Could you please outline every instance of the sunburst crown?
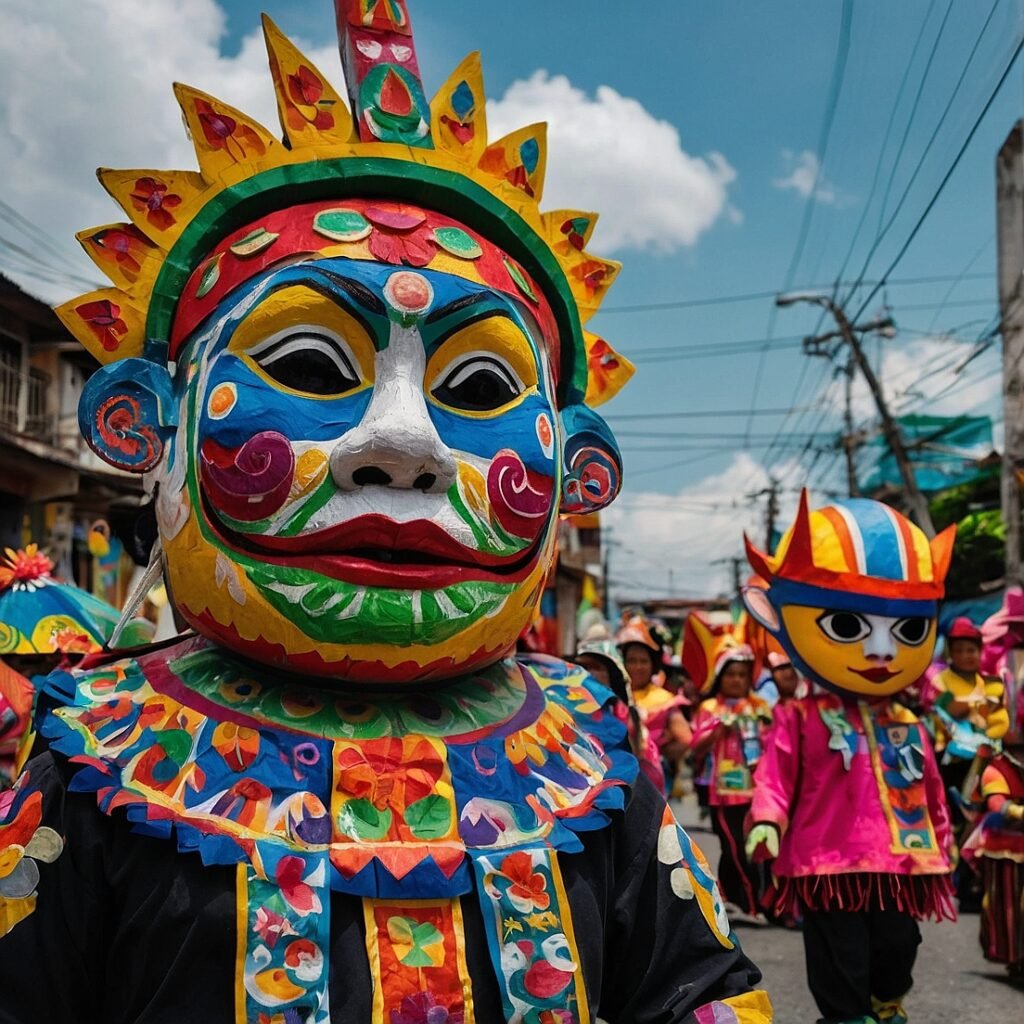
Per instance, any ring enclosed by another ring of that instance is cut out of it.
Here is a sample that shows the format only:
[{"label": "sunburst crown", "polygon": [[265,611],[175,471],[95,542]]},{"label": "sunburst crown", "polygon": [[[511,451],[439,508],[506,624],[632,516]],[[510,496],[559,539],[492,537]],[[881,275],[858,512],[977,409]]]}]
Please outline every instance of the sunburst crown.
[{"label": "sunburst crown", "polygon": [[[560,341],[556,358],[560,404],[598,405],[615,394],[632,373],[631,364],[583,326],[596,313],[620,265],[585,251],[597,218],[592,212],[540,209],[547,158],[546,125],[532,124],[493,142],[487,138],[484,86],[477,52],[462,61],[429,104],[424,96],[405,0],[335,0],[349,104],[265,15],[263,25],[283,136],[280,140],[254,119],[199,90],[178,83],[175,92],[196,151],[200,171],[98,170],[99,179],[129,220],[80,231],[78,241],[113,285],[66,302],[56,310],[65,325],[103,365],[138,356],[162,365],[175,358],[176,310],[188,284],[199,297],[234,279],[229,263],[252,261],[262,267],[294,253],[275,251],[281,234],[258,227],[262,218],[301,204],[335,204],[319,241],[330,254],[374,259],[362,206],[345,207],[345,200],[411,204],[454,219],[507,254],[507,277],[526,294],[535,281],[550,308]],[[471,235],[434,227],[428,242],[442,259],[477,259]],[[255,224],[256,228],[224,247],[227,237]]]}]

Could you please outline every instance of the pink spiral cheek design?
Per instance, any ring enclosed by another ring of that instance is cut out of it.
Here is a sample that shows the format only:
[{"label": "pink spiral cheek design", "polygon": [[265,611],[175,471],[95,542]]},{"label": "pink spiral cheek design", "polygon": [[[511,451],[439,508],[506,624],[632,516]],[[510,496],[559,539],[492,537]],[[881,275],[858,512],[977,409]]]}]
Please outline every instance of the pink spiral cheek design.
[{"label": "pink spiral cheek design", "polygon": [[547,523],[553,503],[554,481],[552,477],[532,471],[526,467],[516,452],[506,449],[498,452],[492,461],[487,475],[487,492],[494,514],[503,528],[516,536],[532,541],[539,535]]},{"label": "pink spiral cheek design", "polygon": [[210,440],[203,442],[200,453],[200,471],[203,488],[215,509],[240,522],[256,522],[278,512],[288,498],[294,477],[295,457],[290,442],[283,434],[266,430],[251,437],[239,448],[226,448]]}]

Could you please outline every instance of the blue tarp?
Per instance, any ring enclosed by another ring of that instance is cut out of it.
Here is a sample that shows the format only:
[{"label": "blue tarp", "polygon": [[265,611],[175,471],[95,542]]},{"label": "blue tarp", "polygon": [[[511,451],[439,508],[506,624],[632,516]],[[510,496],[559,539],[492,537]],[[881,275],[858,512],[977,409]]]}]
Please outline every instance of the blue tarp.
[{"label": "blue tarp", "polygon": [[[897,420],[914,468],[918,486],[922,492],[933,493],[975,480],[980,474],[976,461],[992,450],[992,424],[989,416],[962,416],[948,417],[921,415],[907,415]],[[888,485],[902,487],[902,481],[897,464],[883,436],[878,437],[865,447],[872,463],[860,485],[863,491],[868,494]]]}]

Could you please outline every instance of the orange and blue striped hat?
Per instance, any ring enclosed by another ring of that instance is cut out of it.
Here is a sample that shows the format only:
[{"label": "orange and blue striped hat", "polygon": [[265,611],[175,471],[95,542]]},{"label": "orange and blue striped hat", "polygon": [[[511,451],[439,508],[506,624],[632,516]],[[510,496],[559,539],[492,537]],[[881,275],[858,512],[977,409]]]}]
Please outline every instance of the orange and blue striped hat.
[{"label": "orange and blue striped hat", "polygon": [[810,510],[807,490],[803,490],[795,523],[781,539],[774,556],[761,552],[745,537],[748,557],[753,568],[768,581],[775,592],[781,583],[793,599],[796,589],[828,592],[829,604],[859,604],[858,597],[904,602],[935,602],[944,595],[944,583],[952,555],[955,527],[949,528],[930,541],[921,530],[893,508],[871,499],[853,499]]}]

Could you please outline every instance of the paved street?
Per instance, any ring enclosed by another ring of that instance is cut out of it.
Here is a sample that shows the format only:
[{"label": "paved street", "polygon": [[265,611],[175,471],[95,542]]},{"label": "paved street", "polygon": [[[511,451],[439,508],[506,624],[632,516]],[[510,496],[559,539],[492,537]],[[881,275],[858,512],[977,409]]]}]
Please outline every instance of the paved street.
[{"label": "paved street", "polygon": [[[926,924],[922,927],[924,937],[917,963],[914,992],[906,1003],[913,1024],[1018,1024],[1024,1020],[1024,988],[1010,985],[1001,966],[984,961],[977,938],[978,916],[969,914],[956,923]],[[818,1015],[805,983],[801,933],[773,927],[763,928],[737,927],[737,933],[747,953],[764,972],[764,984],[774,1003],[777,1024],[813,1024]],[[707,826],[698,823],[696,806],[691,796],[682,806],[675,804],[676,813],[715,868],[718,858],[718,842]]]}]

